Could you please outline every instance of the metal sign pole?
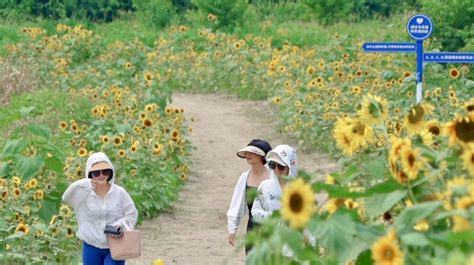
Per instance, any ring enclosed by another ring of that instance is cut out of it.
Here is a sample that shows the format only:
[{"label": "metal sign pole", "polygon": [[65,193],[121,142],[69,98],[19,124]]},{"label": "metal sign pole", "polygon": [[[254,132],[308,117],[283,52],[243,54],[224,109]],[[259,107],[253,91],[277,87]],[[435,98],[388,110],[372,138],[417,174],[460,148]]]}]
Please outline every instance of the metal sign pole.
[{"label": "metal sign pole", "polygon": [[420,103],[422,101],[423,95],[423,40],[416,40],[416,46],[417,60],[417,64],[416,83],[417,81],[416,88],[416,103]]}]

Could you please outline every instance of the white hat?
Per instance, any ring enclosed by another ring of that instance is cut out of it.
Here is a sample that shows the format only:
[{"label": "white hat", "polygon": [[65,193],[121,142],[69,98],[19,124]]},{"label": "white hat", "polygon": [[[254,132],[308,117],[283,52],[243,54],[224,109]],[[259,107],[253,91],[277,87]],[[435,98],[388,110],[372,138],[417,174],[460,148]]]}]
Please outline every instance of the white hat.
[{"label": "white hat", "polygon": [[296,177],[298,173],[297,157],[296,150],[290,146],[288,145],[278,145],[267,154],[266,159],[268,161],[273,161],[281,165],[290,167],[289,168],[289,176],[294,177]]}]

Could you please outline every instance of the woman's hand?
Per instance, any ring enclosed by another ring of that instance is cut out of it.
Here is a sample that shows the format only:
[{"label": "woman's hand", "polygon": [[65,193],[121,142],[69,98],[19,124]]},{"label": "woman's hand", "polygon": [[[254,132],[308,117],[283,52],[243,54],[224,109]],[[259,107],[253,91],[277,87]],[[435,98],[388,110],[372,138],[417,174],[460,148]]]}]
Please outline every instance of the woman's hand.
[{"label": "woman's hand", "polygon": [[102,180],[101,180],[97,178],[95,178],[91,179],[92,190],[93,189],[94,189],[98,186],[104,185],[108,182],[107,181],[106,179]]},{"label": "woman's hand", "polygon": [[115,235],[111,234],[109,236],[116,238],[118,238],[122,236],[123,234],[123,230],[122,232],[121,227],[118,223],[116,226],[115,224],[115,228],[120,231],[120,234],[119,235]]},{"label": "woman's hand", "polygon": [[229,233],[228,240],[229,244],[232,246],[236,245],[235,244],[235,238],[236,234],[234,233]]}]

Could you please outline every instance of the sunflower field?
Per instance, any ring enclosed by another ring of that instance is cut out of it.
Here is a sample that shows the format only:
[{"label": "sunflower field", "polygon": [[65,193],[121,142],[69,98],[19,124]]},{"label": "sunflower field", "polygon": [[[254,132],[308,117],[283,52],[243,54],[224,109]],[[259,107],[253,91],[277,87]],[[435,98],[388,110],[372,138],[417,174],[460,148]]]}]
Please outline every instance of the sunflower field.
[{"label": "sunflower field", "polygon": [[53,33],[41,28],[23,28],[22,33],[27,35],[28,41],[8,46],[10,56],[1,60],[28,62],[37,72],[42,84],[58,88],[57,94],[66,92],[66,96],[49,95],[43,99],[51,102],[53,106],[41,113],[32,106],[21,108],[22,124],[13,126],[11,131],[7,131],[0,157],[0,235],[0,262],[7,264],[24,262],[37,264],[52,263],[69,264],[78,262],[80,243],[75,237],[76,225],[72,210],[67,205],[61,205],[61,196],[69,183],[84,177],[84,170],[87,157],[94,151],[102,151],[109,155],[118,173],[117,182],[126,188],[134,200],[142,219],[156,216],[158,212],[170,206],[177,198],[177,192],[188,176],[191,145],[187,138],[192,128],[185,124],[184,110],[170,105],[171,92],[164,84],[167,79],[166,73],[160,73],[153,61],[153,57],[140,42],[126,43],[115,43],[109,47],[97,47],[98,37],[82,26],[70,27],[59,23]]},{"label": "sunflower field", "polygon": [[[177,192],[189,173],[191,144],[187,138],[192,129],[185,123],[184,110],[170,106],[172,92],[176,91],[236,94],[243,97],[269,100],[272,104],[282,132],[298,140],[299,145],[311,150],[323,150],[338,160],[341,170],[327,175],[325,183],[316,182],[317,177],[303,173],[284,190],[281,211],[275,213],[248,240],[255,248],[248,257],[248,264],[474,264],[474,76],[472,66],[459,64],[453,65],[425,64],[423,102],[415,104],[415,60],[414,55],[363,53],[361,48],[364,41],[376,41],[352,34],[333,33],[325,45],[296,45],[287,40],[278,45],[267,35],[274,25],[270,19],[255,26],[263,34],[236,34],[219,31],[219,14],[202,14],[206,23],[196,25],[176,24],[159,31],[147,43],[138,38],[131,41],[115,41],[105,44],[100,35],[87,27],[59,24],[54,28],[27,27],[22,29],[23,40],[7,45],[8,55],[0,58],[0,64],[21,62],[32,68],[43,86],[57,88],[55,93],[38,92],[39,98],[31,97],[26,100],[44,107],[23,106],[14,113],[21,121],[9,120],[0,144],[3,148],[0,157],[0,254],[2,263],[78,263],[80,243],[74,239],[75,223],[71,208],[61,204],[60,198],[68,183],[83,177],[84,164],[90,152],[100,150],[107,153],[120,173],[117,180],[132,196],[142,218],[153,217],[177,200]],[[393,38],[383,29],[371,29],[370,36],[381,35],[385,40]],[[425,41],[425,51],[439,50],[439,42]],[[328,202],[315,202],[315,193],[327,193]],[[404,34],[405,28],[402,22],[399,27],[391,26],[397,36]]]}]

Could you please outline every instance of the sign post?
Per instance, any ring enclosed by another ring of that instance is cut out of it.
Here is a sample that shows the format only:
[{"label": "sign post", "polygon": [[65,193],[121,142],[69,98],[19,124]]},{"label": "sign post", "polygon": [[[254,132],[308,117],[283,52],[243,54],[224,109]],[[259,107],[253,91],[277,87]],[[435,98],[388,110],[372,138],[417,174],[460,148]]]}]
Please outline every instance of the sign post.
[{"label": "sign post", "polygon": [[427,38],[431,35],[433,29],[433,25],[431,21],[427,16],[423,15],[415,15],[410,18],[407,24],[407,31],[410,36],[411,37],[416,40],[417,66],[416,80],[417,84],[416,87],[416,101],[417,103],[421,102],[422,98],[423,90],[422,86],[423,74],[423,40]]},{"label": "sign post", "polygon": [[453,52],[425,53],[423,51],[423,41],[429,37],[433,30],[433,24],[430,18],[425,15],[420,14],[411,17],[406,25],[409,36],[415,40],[415,43],[397,42],[372,42],[364,43],[363,48],[365,52],[416,52],[417,56],[416,87],[416,102],[419,103],[422,101],[423,93],[423,62],[452,63],[474,63],[474,52],[461,53]]}]

